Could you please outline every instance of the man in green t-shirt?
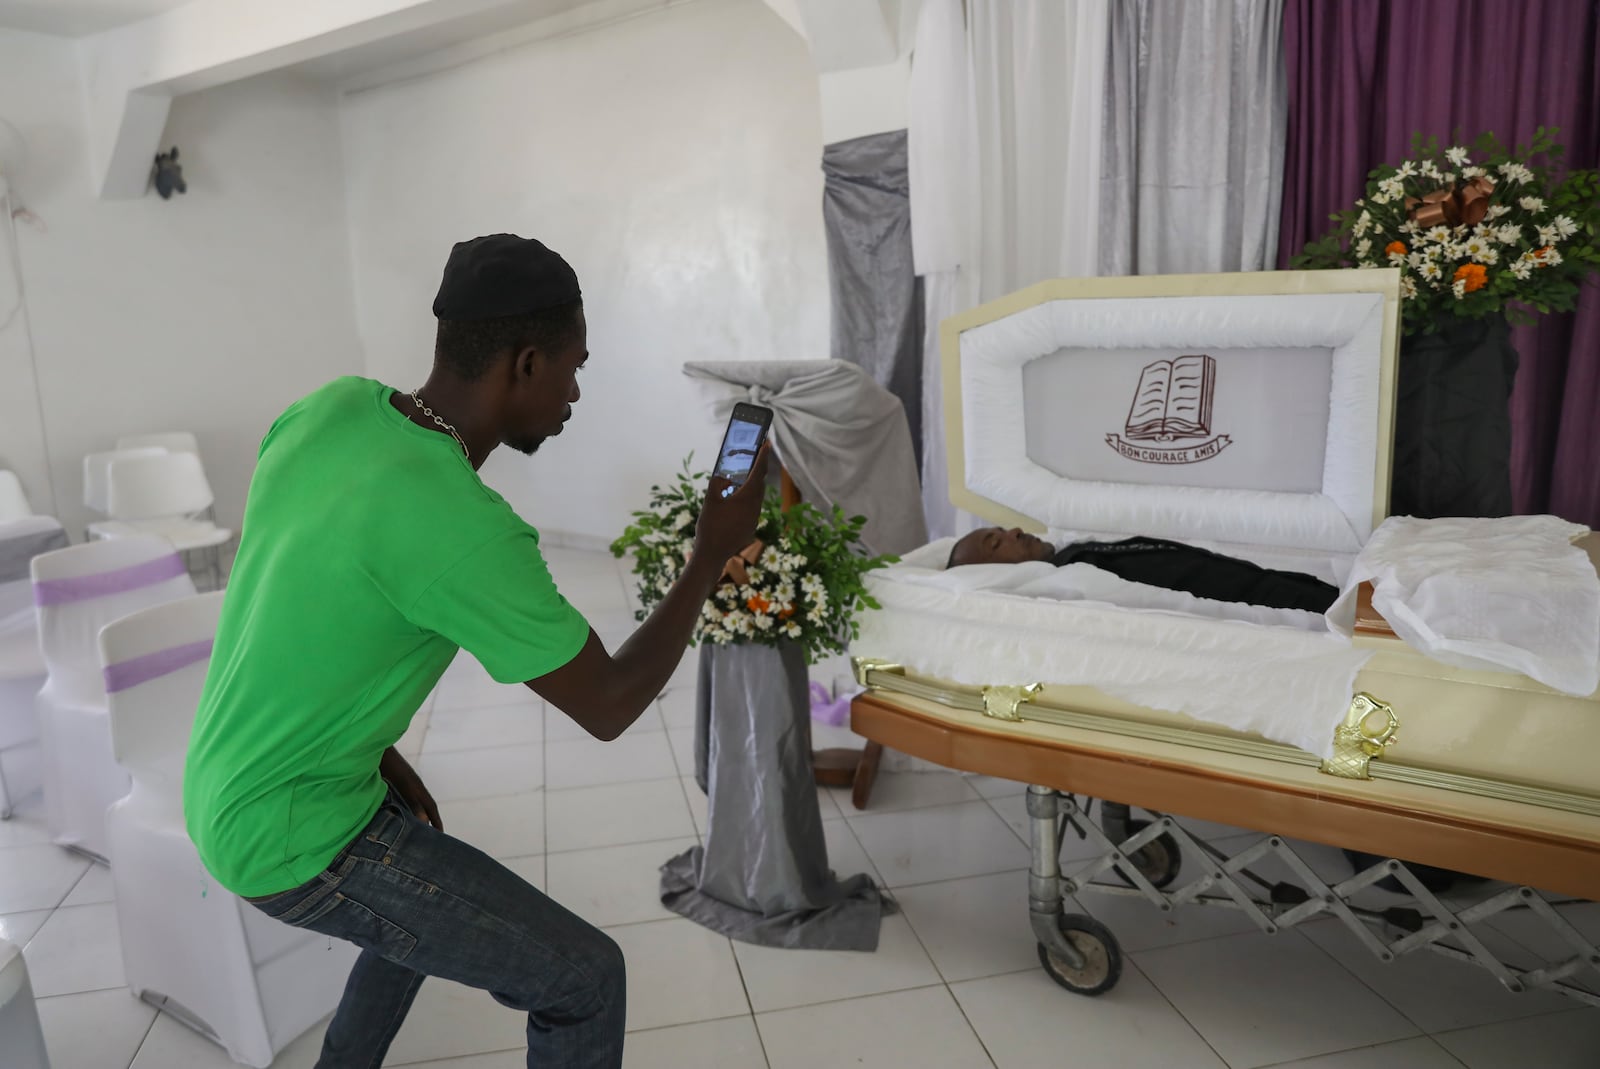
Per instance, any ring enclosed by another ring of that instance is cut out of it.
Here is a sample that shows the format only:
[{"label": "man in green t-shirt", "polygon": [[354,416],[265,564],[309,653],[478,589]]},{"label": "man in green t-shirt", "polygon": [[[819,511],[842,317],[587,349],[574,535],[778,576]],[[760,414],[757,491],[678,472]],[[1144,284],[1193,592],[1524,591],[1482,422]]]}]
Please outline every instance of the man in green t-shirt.
[{"label": "man in green t-shirt", "polygon": [[362,378],[339,379],[292,405],[263,440],[185,772],[184,801],[187,829],[216,881],[280,921],[352,941],[363,949],[327,1033],[318,1067],[379,1066],[424,976],[437,975],[490,991],[499,1002],[527,1011],[530,1066],[620,1066],[625,1022],[624,962],[617,944],[477,849],[445,834],[437,807],[413,768],[392,748],[459,649],[466,649],[501,683],[521,682],[604,741],[618,737],[659,694],[684,652],[691,630],[726,561],[753,538],[765,477],[765,448],[745,485],[725,498],[721,479],[708,488],[686,570],[652,615],[612,654],[555,587],[539,549],[539,535],[475,474],[501,444],[529,454],[562,429],[580,395],[575,376],[589,358],[579,282],[563,258],[532,239],[496,234],[454,246],[433,308],[438,324],[434,366],[425,386],[408,394]]}]

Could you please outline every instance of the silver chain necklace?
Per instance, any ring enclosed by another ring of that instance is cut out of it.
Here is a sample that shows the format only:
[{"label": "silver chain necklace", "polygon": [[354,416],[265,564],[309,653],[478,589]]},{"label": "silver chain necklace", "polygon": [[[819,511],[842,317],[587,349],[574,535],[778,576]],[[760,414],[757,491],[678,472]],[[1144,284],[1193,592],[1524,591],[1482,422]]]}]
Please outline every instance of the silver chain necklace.
[{"label": "silver chain necklace", "polygon": [[432,411],[422,400],[419,395],[419,389],[411,391],[410,396],[417,406],[427,418],[431,418],[438,427],[448,432],[457,441],[470,461],[470,453],[461,436],[454,427]]}]

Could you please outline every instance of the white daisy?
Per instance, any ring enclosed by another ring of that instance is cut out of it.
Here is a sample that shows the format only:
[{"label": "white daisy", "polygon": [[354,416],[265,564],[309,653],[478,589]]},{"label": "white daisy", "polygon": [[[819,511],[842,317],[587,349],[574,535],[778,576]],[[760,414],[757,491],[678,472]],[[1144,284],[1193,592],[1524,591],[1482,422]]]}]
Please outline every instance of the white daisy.
[{"label": "white daisy", "polygon": [[1499,257],[1499,251],[1492,246],[1488,245],[1484,245],[1478,253],[1471,257],[1476,262],[1485,265],[1494,265],[1498,263]]},{"label": "white daisy", "polygon": [[1440,173],[1432,160],[1424,160],[1419,167],[1419,171],[1422,176],[1435,179],[1439,178]]},{"label": "white daisy", "polygon": [[1487,218],[1491,220],[1498,219],[1509,213],[1511,210],[1509,206],[1502,204],[1495,204],[1490,206],[1487,213]]},{"label": "white daisy", "polygon": [[1559,252],[1553,248],[1549,248],[1540,258],[1540,262],[1546,266],[1556,266],[1563,262],[1563,258]]},{"label": "white daisy", "polygon": [[1391,198],[1380,191],[1371,198],[1372,203],[1380,205],[1385,205],[1389,203]]},{"label": "white daisy", "polygon": [[1497,171],[1508,180],[1519,185],[1532,181],[1533,177],[1531,170],[1522,164],[1514,162],[1507,162],[1499,165]]},{"label": "white daisy", "polygon": [[1436,225],[1428,230],[1423,236],[1424,241],[1440,245],[1448,243],[1451,238],[1451,230],[1443,225]]},{"label": "white daisy", "polygon": [[1421,266],[1420,272],[1424,279],[1434,282],[1438,281],[1442,276],[1443,270],[1439,263],[1435,260],[1429,259]]},{"label": "white daisy", "polygon": [[1463,299],[1465,295],[1465,280],[1461,279],[1454,282],[1451,287],[1453,293],[1456,299]]},{"label": "white daisy", "polygon": [[1520,207],[1529,212],[1538,213],[1544,211],[1545,205],[1544,201],[1540,198],[1535,196],[1527,196],[1519,199],[1518,203]]},{"label": "white daisy", "polygon": [[1540,244],[1545,246],[1552,245],[1558,240],[1558,228],[1553,225],[1541,225],[1536,228],[1538,236],[1538,240]]},{"label": "white daisy", "polygon": [[784,632],[788,637],[797,638],[802,634],[799,625],[791,621],[783,628]]},{"label": "white daisy", "polygon": [[1400,286],[1403,299],[1412,299],[1416,297],[1418,292],[1416,284],[1413,278],[1409,275],[1402,276]]},{"label": "white daisy", "polygon": [[1526,280],[1530,275],[1534,266],[1533,262],[1525,256],[1520,258],[1510,266],[1510,270],[1514,277],[1520,280]]},{"label": "white daisy", "polygon": [[1465,165],[1468,160],[1468,152],[1466,148],[1462,146],[1452,146],[1445,151],[1446,158],[1453,164],[1459,167]]},{"label": "white daisy", "polygon": [[1521,239],[1521,227],[1514,224],[1506,224],[1499,227],[1495,232],[1495,240],[1502,244],[1517,244]]},{"label": "white daisy", "polygon": [[1553,224],[1561,238],[1566,238],[1571,236],[1576,233],[1578,229],[1574,221],[1564,214],[1555,217]]},{"label": "white daisy", "polygon": [[1362,238],[1357,244],[1355,248],[1355,254],[1358,260],[1367,260],[1370,254],[1372,246],[1371,240],[1367,238]]},{"label": "white daisy", "polygon": [[1414,269],[1420,269],[1426,261],[1426,257],[1420,252],[1412,251],[1406,258],[1408,264]]},{"label": "white daisy", "polygon": [[1483,167],[1476,166],[1463,167],[1462,174],[1463,179],[1470,179],[1483,176],[1487,173]]},{"label": "white daisy", "polygon": [[1397,175],[1384,180],[1379,183],[1379,190],[1385,196],[1391,199],[1397,199],[1404,196],[1404,182]]}]

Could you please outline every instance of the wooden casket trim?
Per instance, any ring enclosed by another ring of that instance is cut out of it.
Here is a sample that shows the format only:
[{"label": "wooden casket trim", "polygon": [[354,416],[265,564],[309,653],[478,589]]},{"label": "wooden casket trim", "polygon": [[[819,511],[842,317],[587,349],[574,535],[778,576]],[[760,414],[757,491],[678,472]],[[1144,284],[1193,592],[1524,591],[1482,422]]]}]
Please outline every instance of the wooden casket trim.
[{"label": "wooden casket trim", "polygon": [[[1331,781],[1312,770],[1259,759],[1215,757],[1209,766],[1183,759],[1181,748],[1141,743],[1139,753],[1119,748],[1114,737],[1073,729],[1055,729],[1047,738],[919,709],[917,700],[866,692],[852,702],[852,729],[870,740],[950,768],[1044,786],[1177,815],[1235,825],[1427,864],[1600,901],[1600,820],[1510,802],[1473,799],[1451,792],[1403,784]],[[1438,808],[1426,804],[1440,795]]]}]

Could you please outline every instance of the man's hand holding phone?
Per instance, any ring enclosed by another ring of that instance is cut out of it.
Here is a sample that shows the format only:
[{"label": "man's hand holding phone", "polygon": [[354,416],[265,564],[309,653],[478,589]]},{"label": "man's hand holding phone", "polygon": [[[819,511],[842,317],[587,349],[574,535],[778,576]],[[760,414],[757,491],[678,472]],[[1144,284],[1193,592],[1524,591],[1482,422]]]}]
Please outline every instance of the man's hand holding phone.
[{"label": "man's hand holding phone", "polygon": [[753,540],[760,516],[761,506],[765,492],[770,450],[770,444],[763,442],[741,486],[725,477],[714,475],[711,479],[697,522],[694,553],[710,560],[721,561],[738,553]]}]

